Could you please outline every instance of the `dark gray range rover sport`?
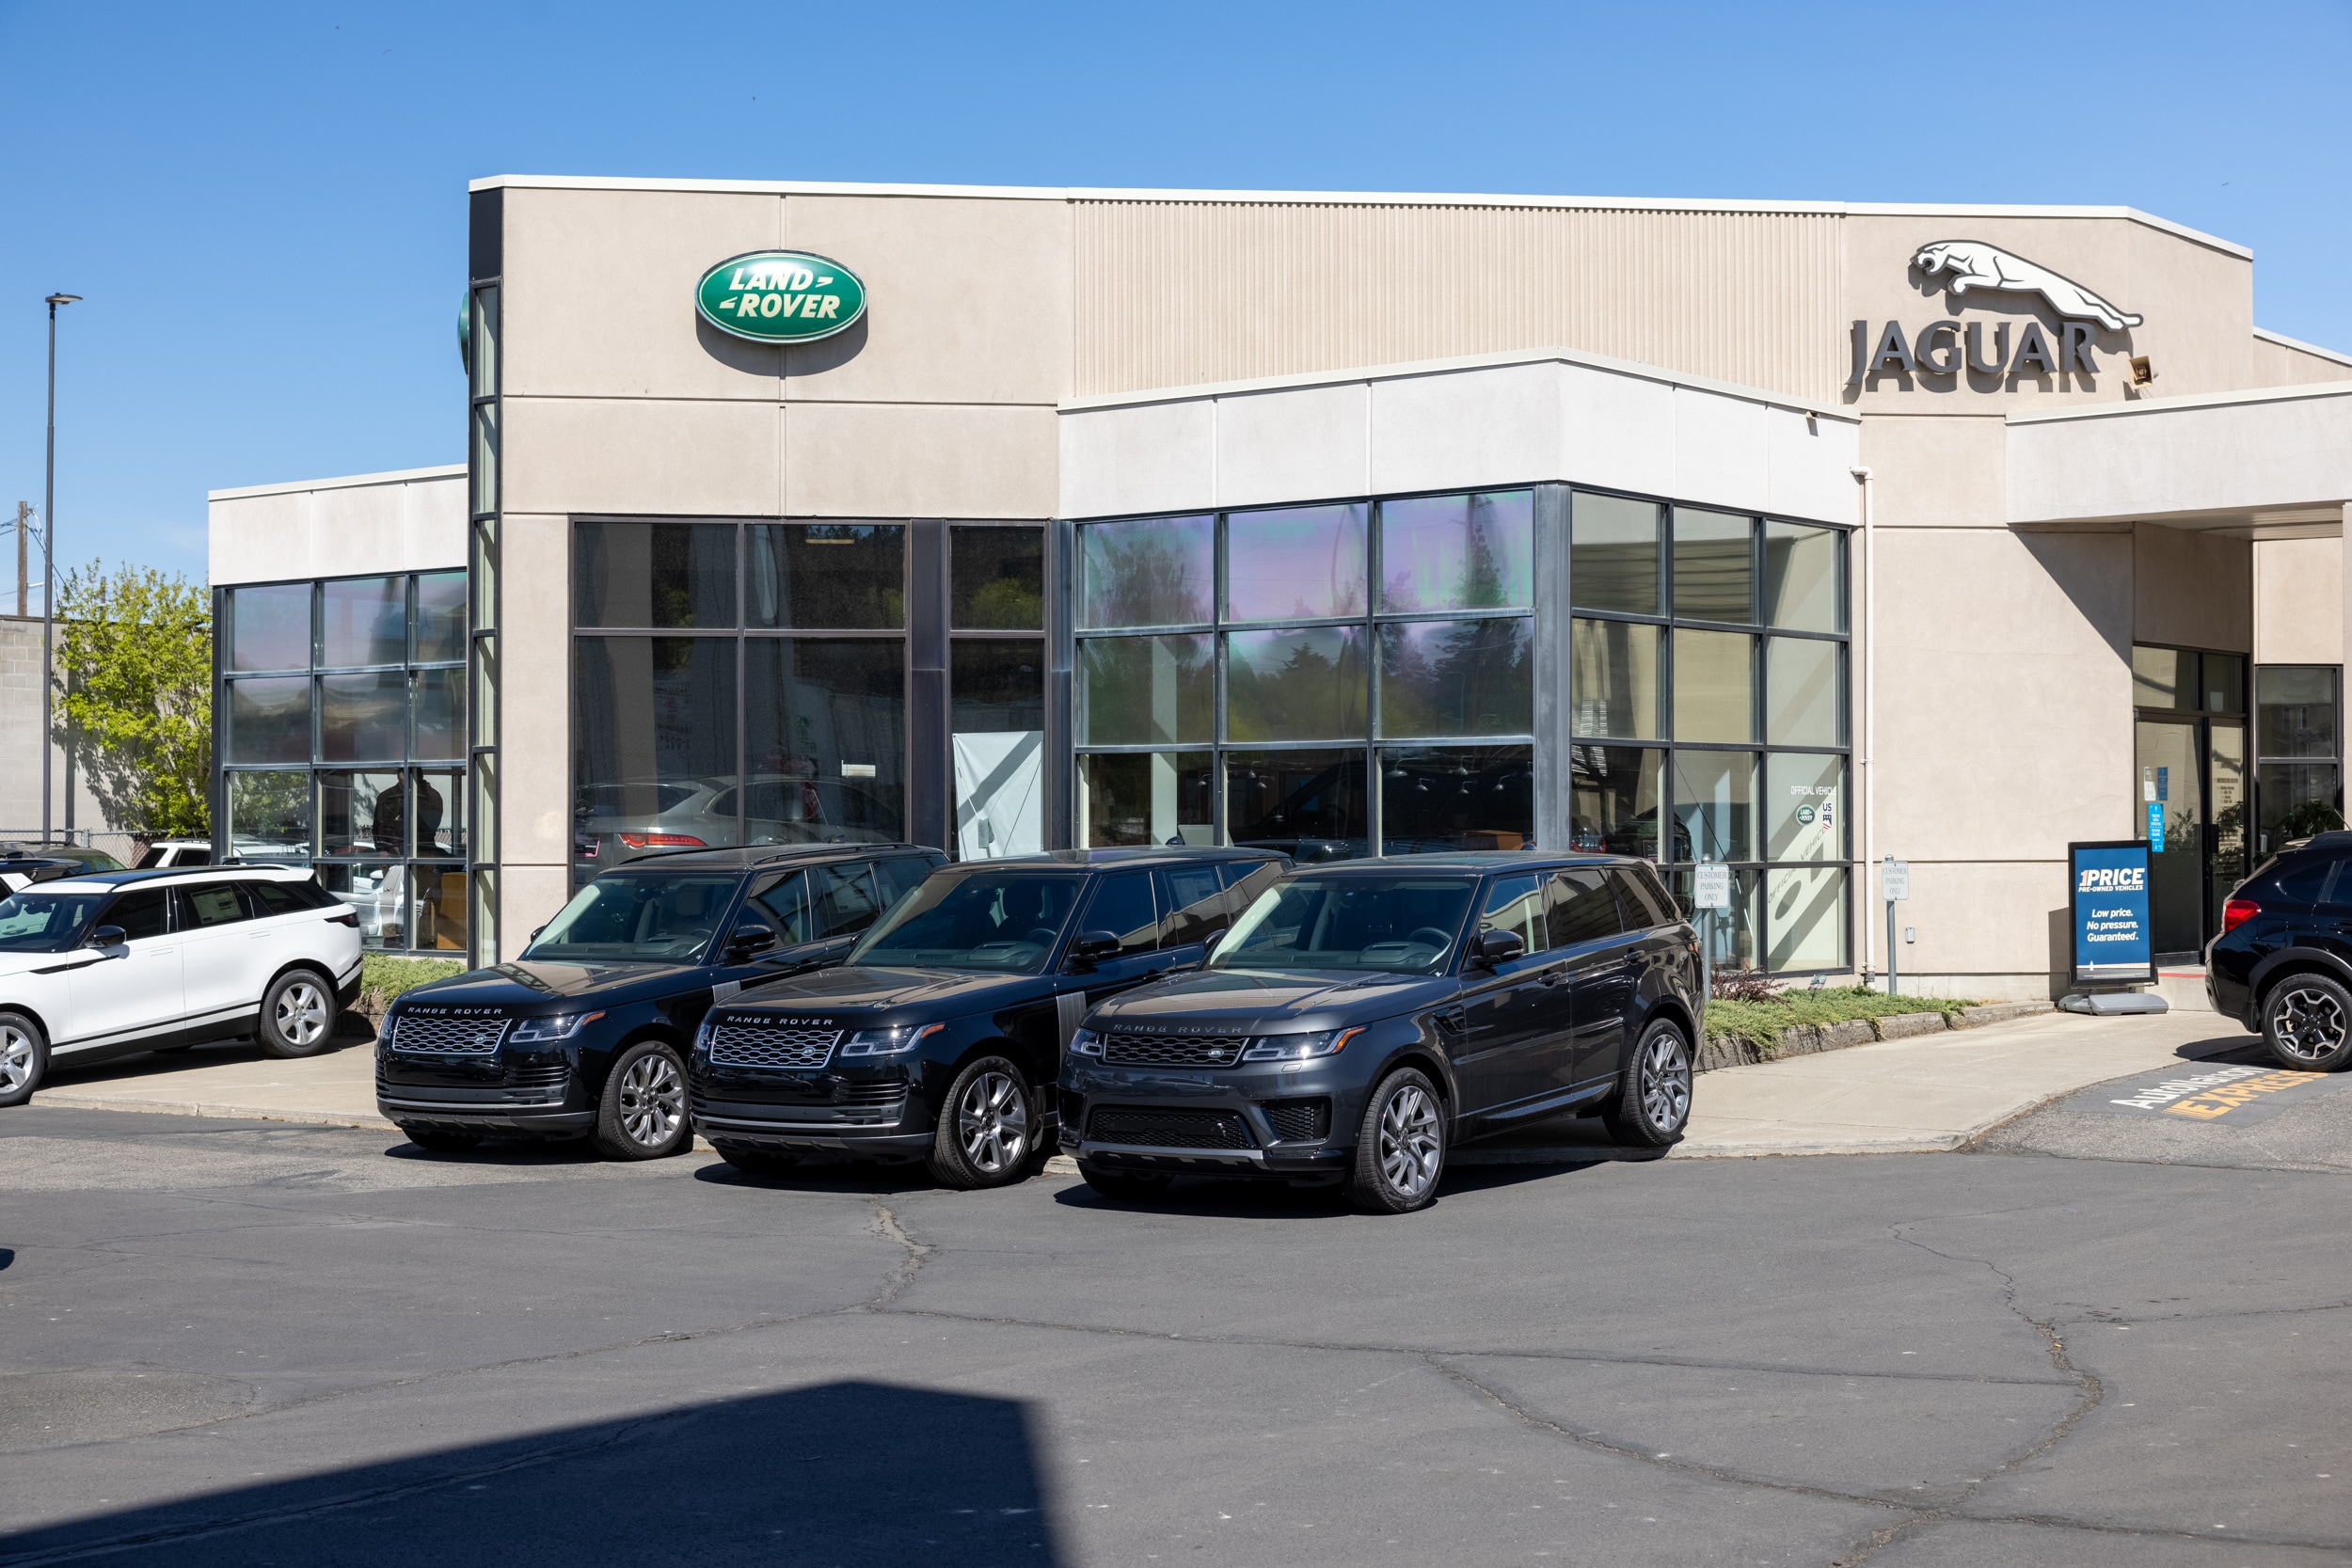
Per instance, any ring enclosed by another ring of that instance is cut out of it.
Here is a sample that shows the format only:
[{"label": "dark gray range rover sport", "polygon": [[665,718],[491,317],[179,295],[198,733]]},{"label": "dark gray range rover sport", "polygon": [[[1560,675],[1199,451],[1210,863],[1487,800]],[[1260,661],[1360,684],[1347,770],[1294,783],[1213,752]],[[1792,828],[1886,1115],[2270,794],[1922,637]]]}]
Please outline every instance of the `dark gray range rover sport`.
[{"label": "dark gray range rover sport", "polygon": [[1450,1145],[1570,1113],[1601,1117],[1616,1142],[1655,1148],[1676,1141],[1687,1122],[1703,1006],[1696,937],[1648,864],[1629,859],[1510,854],[1441,854],[1296,870],[1267,889],[1234,923],[1201,970],[1140,988],[1096,1006],[1071,1042],[1061,1084],[1061,1144],[1098,1192],[1131,1198],[1159,1194],[1176,1173],[1274,1177],[1341,1183],[1355,1205],[1371,1212],[1407,1212],[1432,1200]]}]

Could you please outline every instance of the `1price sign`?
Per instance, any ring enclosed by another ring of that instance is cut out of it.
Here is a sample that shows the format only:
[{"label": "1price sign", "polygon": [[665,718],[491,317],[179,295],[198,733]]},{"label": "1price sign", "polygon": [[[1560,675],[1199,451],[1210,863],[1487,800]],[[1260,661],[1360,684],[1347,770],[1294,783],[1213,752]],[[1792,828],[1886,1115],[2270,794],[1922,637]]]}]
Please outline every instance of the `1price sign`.
[{"label": "1price sign", "polygon": [[2150,895],[2150,844],[2139,840],[2070,844],[2074,983],[2147,983],[2155,980]]}]

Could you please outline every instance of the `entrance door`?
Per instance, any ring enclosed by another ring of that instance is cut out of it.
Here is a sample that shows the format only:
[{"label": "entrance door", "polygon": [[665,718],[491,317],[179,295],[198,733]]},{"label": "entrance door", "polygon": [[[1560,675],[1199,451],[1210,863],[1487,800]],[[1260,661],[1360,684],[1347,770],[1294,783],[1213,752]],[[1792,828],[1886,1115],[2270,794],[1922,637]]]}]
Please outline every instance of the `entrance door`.
[{"label": "entrance door", "polygon": [[[2206,901],[2201,727],[2198,721],[2153,721],[2143,719],[2136,725],[2140,809],[2137,837],[2151,843],[2151,908],[2153,945],[2159,955],[2194,953],[2202,947]],[[2151,820],[2160,817],[2162,848],[2155,850]]]},{"label": "entrance door", "polygon": [[2251,869],[2247,853],[2249,838],[2249,760],[2247,734],[2243,724],[2214,721],[2208,722],[2208,791],[2211,808],[2210,857],[2207,869],[2206,928],[2208,935],[2221,930],[2221,911],[2230,895]]}]

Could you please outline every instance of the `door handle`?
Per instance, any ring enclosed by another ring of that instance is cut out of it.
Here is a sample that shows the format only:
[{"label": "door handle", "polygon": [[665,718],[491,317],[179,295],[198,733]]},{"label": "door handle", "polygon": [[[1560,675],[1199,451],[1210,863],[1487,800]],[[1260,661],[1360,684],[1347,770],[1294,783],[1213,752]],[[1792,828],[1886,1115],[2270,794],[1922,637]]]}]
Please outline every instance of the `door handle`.
[{"label": "door handle", "polygon": [[1546,987],[1557,987],[1567,982],[1570,977],[1569,973],[1564,968],[1554,968],[1544,973],[1543,983]]}]

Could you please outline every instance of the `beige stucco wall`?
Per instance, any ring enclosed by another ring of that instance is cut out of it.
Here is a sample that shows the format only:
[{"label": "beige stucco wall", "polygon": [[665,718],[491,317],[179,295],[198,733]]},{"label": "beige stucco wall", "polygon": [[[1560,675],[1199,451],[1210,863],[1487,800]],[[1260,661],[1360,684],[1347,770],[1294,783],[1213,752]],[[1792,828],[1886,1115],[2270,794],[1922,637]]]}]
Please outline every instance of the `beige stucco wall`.
[{"label": "beige stucco wall", "polygon": [[2276,387],[2323,381],[2352,379],[2352,356],[2258,331],[2250,343],[2249,374],[2247,385],[2254,387]]},{"label": "beige stucco wall", "polygon": [[216,491],[209,495],[209,580],[215,585],[415,571],[466,565],[466,469],[459,466]]},{"label": "beige stucco wall", "polygon": [[2254,657],[2258,664],[2342,664],[2344,658],[2344,592],[2342,539],[2257,541],[2251,548],[2254,593]]}]

